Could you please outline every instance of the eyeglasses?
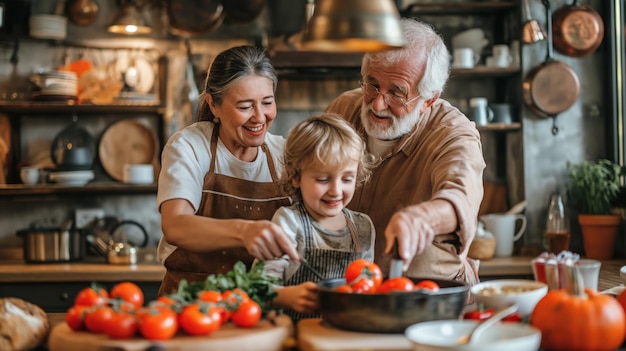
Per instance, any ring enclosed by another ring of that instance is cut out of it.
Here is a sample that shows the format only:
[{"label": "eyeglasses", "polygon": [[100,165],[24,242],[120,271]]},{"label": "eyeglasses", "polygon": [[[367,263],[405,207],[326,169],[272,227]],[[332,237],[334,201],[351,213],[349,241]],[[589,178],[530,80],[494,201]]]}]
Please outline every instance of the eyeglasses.
[{"label": "eyeglasses", "polygon": [[403,107],[420,97],[420,94],[408,100],[401,96],[391,93],[381,94],[378,88],[371,84],[363,81],[359,81],[360,85],[364,93],[367,97],[371,99],[375,99],[378,95],[382,95],[385,103],[389,106],[393,108]]}]

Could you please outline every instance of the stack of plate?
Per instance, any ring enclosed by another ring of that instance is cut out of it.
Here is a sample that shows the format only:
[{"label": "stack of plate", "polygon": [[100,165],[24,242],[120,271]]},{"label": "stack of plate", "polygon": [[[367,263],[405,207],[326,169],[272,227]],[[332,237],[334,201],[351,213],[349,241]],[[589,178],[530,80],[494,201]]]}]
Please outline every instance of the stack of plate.
[{"label": "stack of plate", "polygon": [[49,180],[58,184],[78,186],[84,185],[94,178],[94,172],[91,170],[85,170],[81,171],[73,171],[55,172],[51,172],[49,176]]},{"label": "stack of plate", "polygon": [[31,82],[39,88],[31,94],[35,100],[62,100],[71,99],[76,100],[77,97],[78,81],[76,73],[63,71],[51,71],[43,73],[35,74],[30,77]]},{"label": "stack of plate", "polygon": [[30,36],[34,38],[62,40],[66,38],[67,32],[67,18],[59,15],[39,14],[31,16],[29,20],[29,28]]}]

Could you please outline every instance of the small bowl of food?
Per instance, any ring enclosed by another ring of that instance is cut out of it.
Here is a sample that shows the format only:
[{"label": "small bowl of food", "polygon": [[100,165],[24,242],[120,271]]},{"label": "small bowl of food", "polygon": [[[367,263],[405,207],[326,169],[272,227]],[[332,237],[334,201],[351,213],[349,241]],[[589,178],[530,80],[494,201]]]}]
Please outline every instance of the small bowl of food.
[{"label": "small bowl of food", "polygon": [[528,351],[536,351],[540,348],[541,336],[541,330],[524,323],[498,323],[488,328],[469,343],[459,344],[460,340],[469,334],[479,322],[474,320],[438,320],[422,322],[409,326],[405,331],[405,336],[411,343],[414,351],[498,351],[505,350]]},{"label": "small bowl of food", "polygon": [[547,284],[533,280],[519,279],[499,279],[497,280],[486,281],[476,284],[471,287],[470,291],[476,303],[482,303],[488,308],[492,308],[496,310],[507,307],[512,304],[518,304],[518,313],[523,316],[527,316],[531,314],[537,302],[547,294],[548,290]]}]

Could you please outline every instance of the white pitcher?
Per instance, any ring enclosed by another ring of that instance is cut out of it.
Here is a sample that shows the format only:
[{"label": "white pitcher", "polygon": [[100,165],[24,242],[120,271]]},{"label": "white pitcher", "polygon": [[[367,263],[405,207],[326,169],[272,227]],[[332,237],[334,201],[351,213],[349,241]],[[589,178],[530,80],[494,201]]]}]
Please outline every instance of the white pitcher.
[{"label": "white pitcher", "polygon": [[[526,217],[522,214],[509,214],[498,213],[494,214],[489,214],[478,217],[485,224],[485,228],[494,235],[496,242],[495,256],[500,257],[507,257],[512,255],[514,243],[521,238],[526,228]],[[515,230],[517,221],[520,221],[520,229],[516,232]]]}]

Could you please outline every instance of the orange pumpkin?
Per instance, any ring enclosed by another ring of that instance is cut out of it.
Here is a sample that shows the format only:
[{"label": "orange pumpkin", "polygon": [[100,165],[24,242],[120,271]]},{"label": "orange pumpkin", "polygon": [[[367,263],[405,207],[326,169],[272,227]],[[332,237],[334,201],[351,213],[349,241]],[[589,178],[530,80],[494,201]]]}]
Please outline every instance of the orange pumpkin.
[{"label": "orange pumpkin", "polygon": [[555,351],[611,351],[620,347],[626,336],[626,315],[619,302],[613,297],[601,294],[591,289],[582,289],[583,284],[578,272],[572,268],[569,272],[568,285],[567,289],[553,290],[549,291],[536,305],[530,317],[530,324],[541,330],[542,334],[541,347],[546,350]]}]

